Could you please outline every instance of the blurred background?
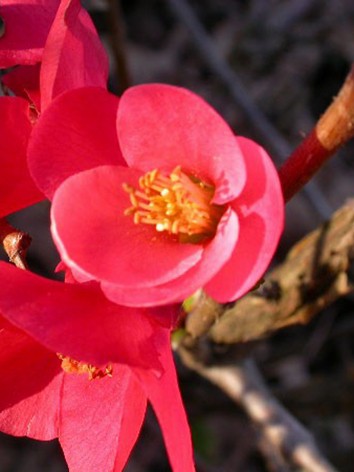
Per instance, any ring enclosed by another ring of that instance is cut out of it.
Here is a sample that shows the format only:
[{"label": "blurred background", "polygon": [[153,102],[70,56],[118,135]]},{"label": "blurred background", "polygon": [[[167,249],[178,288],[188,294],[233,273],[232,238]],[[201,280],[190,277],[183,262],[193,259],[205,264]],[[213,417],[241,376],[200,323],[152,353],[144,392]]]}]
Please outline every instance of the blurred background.
[{"label": "blurred background", "polygon": [[[253,138],[265,147],[278,166],[310,130],[339,90],[354,58],[354,2],[350,0],[127,0],[86,0],[84,4],[90,12],[111,59],[110,90],[119,94],[129,85],[150,82],[161,82],[183,86],[199,94],[212,104],[238,134]],[[339,471],[354,471],[354,297],[347,296],[326,309],[308,325],[284,329],[271,337],[255,343],[252,353],[274,394],[312,433],[326,456]],[[181,387],[194,438],[198,472],[229,472],[296,471],[291,468],[276,469],[256,428],[244,413],[220,391],[184,367],[177,359]],[[323,222],[354,193],[354,146],[352,142],[341,150],[318,174],[309,188],[298,195],[287,205],[286,227],[275,262],[281,261],[293,243]],[[56,442],[43,443],[0,435],[0,472],[62,472],[67,470],[60,448]],[[12,216],[11,223],[32,235],[33,240],[28,259],[31,269],[52,278],[58,259],[48,231],[48,203],[42,203]],[[141,437],[126,468],[127,472],[162,472],[170,470],[159,430],[153,414],[149,412]]]}]

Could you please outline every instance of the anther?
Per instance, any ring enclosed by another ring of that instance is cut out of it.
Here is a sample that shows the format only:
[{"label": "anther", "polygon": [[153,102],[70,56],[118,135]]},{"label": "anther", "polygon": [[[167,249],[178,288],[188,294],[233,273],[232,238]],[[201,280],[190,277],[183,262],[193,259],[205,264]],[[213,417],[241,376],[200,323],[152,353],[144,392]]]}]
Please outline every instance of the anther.
[{"label": "anther", "polygon": [[123,184],[123,190],[129,194],[131,206],[123,212],[126,216],[133,215],[134,224],[144,223],[154,225],[157,232],[166,232],[178,236],[181,242],[200,242],[211,238],[215,234],[216,228],[225,208],[211,203],[214,193],[214,187],[184,173],[178,165],[169,176],[162,175],[157,168],[139,178],[139,190],[127,184]]},{"label": "anther", "polygon": [[112,377],[113,373],[113,369],[112,365],[108,365],[103,368],[99,368],[91,364],[84,363],[58,353],[57,355],[61,362],[61,366],[64,372],[72,374],[87,374],[89,380],[99,379],[107,376]]}]

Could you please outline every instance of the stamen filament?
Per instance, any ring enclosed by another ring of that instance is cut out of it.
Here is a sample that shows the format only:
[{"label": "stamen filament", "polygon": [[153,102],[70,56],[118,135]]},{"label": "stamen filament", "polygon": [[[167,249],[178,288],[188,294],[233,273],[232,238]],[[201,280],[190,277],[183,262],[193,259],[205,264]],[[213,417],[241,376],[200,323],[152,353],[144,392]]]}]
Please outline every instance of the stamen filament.
[{"label": "stamen filament", "polygon": [[129,195],[131,206],[124,211],[124,215],[133,215],[133,221],[137,224],[141,223],[154,225],[157,232],[165,231],[173,235],[177,235],[182,242],[200,242],[213,237],[221,217],[225,210],[224,206],[215,205],[211,203],[214,193],[214,187],[184,173],[178,165],[169,176],[163,175],[157,168],[139,178],[139,185],[140,189],[136,189],[130,185],[123,183],[123,188]]}]

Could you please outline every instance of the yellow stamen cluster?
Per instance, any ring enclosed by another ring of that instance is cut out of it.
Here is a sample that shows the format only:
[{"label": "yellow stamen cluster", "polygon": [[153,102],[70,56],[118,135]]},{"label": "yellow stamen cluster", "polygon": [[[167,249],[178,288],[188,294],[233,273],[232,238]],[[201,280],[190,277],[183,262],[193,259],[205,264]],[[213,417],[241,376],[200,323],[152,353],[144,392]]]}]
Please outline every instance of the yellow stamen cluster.
[{"label": "yellow stamen cluster", "polygon": [[132,215],[136,224],[141,223],[154,225],[157,231],[178,235],[181,242],[197,242],[212,237],[215,233],[217,225],[224,211],[224,207],[210,203],[214,194],[214,187],[187,175],[177,166],[169,176],[165,176],[157,169],[147,173],[139,179],[139,190],[127,184],[123,184],[123,188],[129,195],[132,206],[125,210],[125,215]]},{"label": "yellow stamen cluster", "polygon": [[90,380],[99,379],[107,376],[112,378],[113,370],[112,365],[108,365],[103,369],[96,367],[93,365],[78,361],[75,360],[67,356],[61,354],[57,354],[57,355],[61,361],[61,366],[64,371],[68,373],[77,374],[87,374],[89,379]]}]

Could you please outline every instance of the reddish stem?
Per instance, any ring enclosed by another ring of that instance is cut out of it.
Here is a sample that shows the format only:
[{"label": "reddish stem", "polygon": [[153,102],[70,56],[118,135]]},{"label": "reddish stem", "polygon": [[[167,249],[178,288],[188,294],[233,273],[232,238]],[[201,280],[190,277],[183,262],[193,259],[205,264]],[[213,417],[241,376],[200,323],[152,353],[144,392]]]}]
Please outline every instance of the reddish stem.
[{"label": "reddish stem", "polygon": [[290,200],[311,178],[327,160],[330,157],[343,145],[354,136],[354,65],[353,65],[339,93],[332,103],[327,109],[314,128],[301,144],[298,146],[279,170],[279,174],[283,190],[284,197],[286,201]]}]

